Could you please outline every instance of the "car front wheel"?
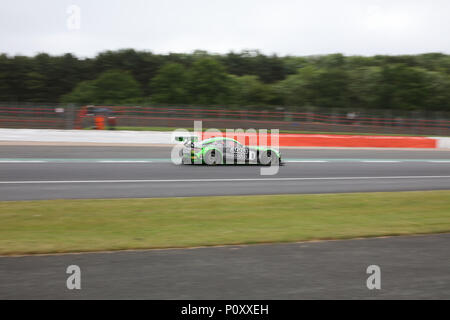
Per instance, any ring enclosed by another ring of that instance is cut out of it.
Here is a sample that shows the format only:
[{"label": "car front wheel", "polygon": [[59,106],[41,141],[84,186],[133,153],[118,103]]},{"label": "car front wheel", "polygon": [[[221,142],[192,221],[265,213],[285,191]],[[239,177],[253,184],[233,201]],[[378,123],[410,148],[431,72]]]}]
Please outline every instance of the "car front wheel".
[{"label": "car front wheel", "polygon": [[279,159],[278,155],[274,152],[270,150],[266,150],[259,153],[259,163],[263,165],[266,165],[279,164]]}]

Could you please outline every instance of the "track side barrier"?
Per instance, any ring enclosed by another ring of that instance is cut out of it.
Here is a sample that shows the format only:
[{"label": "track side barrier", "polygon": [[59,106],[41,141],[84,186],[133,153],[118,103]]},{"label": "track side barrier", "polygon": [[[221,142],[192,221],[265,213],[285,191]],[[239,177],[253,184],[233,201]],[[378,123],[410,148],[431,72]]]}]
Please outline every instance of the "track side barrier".
[{"label": "track side barrier", "polygon": [[[279,134],[279,147],[343,147],[374,148],[437,148],[438,140],[434,138],[424,137],[385,136],[372,136],[350,135],[325,135],[303,134]],[[251,142],[264,145],[266,141],[270,146],[271,142],[271,138],[270,134],[266,137],[256,134],[234,134],[228,136],[237,140],[245,144],[252,144]],[[204,133],[202,138],[217,136],[217,134],[211,133]],[[222,136],[226,136],[225,132]]]},{"label": "track side barrier", "polygon": [[433,138],[435,139],[437,144],[436,148],[441,149],[450,149],[450,138],[446,137],[440,137],[438,138]]},{"label": "track side barrier", "polygon": [[410,137],[388,136],[364,136],[342,135],[290,135],[289,134],[280,136],[280,146],[295,146],[318,147],[360,147],[383,148],[436,148],[436,140],[428,137]]},{"label": "track side barrier", "polygon": [[[51,142],[72,143],[76,142],[85,143],[140,144],[173,144],[177,143],[173,139],[172,132],[140,131],[74,130],[34,129],[0,129],[0,141],[37,142]],[[369,148],[425,148],[429,149],[438,148],[450,148],[450,138],[442,137],[442,138],[395,136],[345,135],[299,134],[279,134],[279,147],[346,147]],[[266,136],[255,134],[251,134],[237,133],[230,136],[244,144],[272,145],[270,134]],[[204,132],[202,138],[217,136],[218,133]],[[221,136],[226,136],[225,131]]]}]

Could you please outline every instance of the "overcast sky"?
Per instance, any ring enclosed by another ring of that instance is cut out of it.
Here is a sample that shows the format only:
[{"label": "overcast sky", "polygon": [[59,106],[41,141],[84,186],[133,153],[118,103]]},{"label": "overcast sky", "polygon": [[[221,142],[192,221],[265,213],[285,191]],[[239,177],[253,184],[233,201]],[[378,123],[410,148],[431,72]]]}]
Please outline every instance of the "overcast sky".
[{"label": "overcast sky", "polygon": [[0,0],[0,52],[12,55],[16,54],[33,55],[39,52],[58,54],[70,52],[82,57],[93,56],[100,51],[132,48],[160,53],[177,52],[191,52],[197,49],[220,53],[250,49],[258,49],[267,54],[292,55],[309,55],[341,52],[348,55],[401,54],[414,54],[428,52],[450,53],[450,0],[276,0],[162,0],[158,1],[146,0],[14,0],[10,1]]}]

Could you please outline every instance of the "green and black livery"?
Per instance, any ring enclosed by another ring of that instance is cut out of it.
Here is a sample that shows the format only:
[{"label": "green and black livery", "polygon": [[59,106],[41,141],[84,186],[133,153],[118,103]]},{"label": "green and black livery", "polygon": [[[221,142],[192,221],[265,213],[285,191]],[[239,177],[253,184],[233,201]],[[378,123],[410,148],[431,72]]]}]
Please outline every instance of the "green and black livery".
[{"label": "green and black livery", "polygon": [[198,137],[193,136],[189,137],[177,137],[176,140],[185,142],[183,148],[180,152],[183,164],[202,164],[211,165],[234,164],[248,164],[271,165],[281,164],[281,156],[279,150],[272,147],[262,146],[245,146],[236,140],[231,138],[223,137],[217,137],[206,139],[202,141],[198,141]]}]

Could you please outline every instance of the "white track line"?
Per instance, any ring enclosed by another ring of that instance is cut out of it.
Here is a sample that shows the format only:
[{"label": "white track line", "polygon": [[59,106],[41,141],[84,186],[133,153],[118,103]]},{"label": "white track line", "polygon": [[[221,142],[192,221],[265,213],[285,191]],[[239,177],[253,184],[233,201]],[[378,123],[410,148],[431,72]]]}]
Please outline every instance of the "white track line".
[{"label": "white track line", "polygon": [[386,160],[365,160],[360,162],[369,163],[398,163],[402,161]]},{"label": "white track line", "polygon": [[[342,163],[362,162],[365,163],[405,163],[409,162],[413,163],[417,162],[438,163],[450,163],[450,160],[431,160],[413,161],[391,160],[368,160],[346,161],[320,160],[286,160],[285,163],[331,163],[329,162]],[[91,163],[152,163],[155,161],[143,160],[98,160]],[[10,163],[47,163],[52,161],[5,161],[3,162]],[[54,162],[57,163],[59,162]]]},{"label": "white track line", "polygon": [[288,160],[285,162],[292,163],[325,163],[330,161],[322,160]]},{"label": "white track line", "polygon": [[[45,160],[0,160],[0,164],[21,163],[46,163],[44,164],[53,163],[63,164],[80,163],[104,163],[108,164],[133,163],[155,163],[155,160],[98,160],[88,161],[85,159],[81,159],[78,161],[75,159],[71,159],[71,161]],[[421,163],[419,162],[428,163],[436,163],[449,164],[450,160],[428,160],[424,159],[422,160],[381,160],[336,160],[338,161],[330,160],[286,160],[283,162],[290,163]],[[157,161],[156,163],[162,163]]]},{"label": "white track line", "polygon": [[99,160],[101,161],[96,161],[93,163],[150,163],[153,161],[141,160],[143,161],[139,160],[134,161],[132,160],[117,160],[119,161],[111,160]]},{"label": "white track line", "polygon": [[43,161],[31,160],[27,161],[17,160],[0,160],[0,163],[47,163],[47,161]]},{"label": "white track line", "polygon": [[370,180],[374,179],[378,180],[385,179],[441,179],[450,178],[450,176],[382,176],[378,177],[325,177],[303,178],[246,178],[238,179],[240,178],[232,179],[182,179],[160,180],[87,180],[65,180],[59,181],[55,180],[31,181],[0,181],[0,184],[64,184],[95,183],[161,183],[184,182],[235,182],[258,181],[297,181],[320,180]]}]

